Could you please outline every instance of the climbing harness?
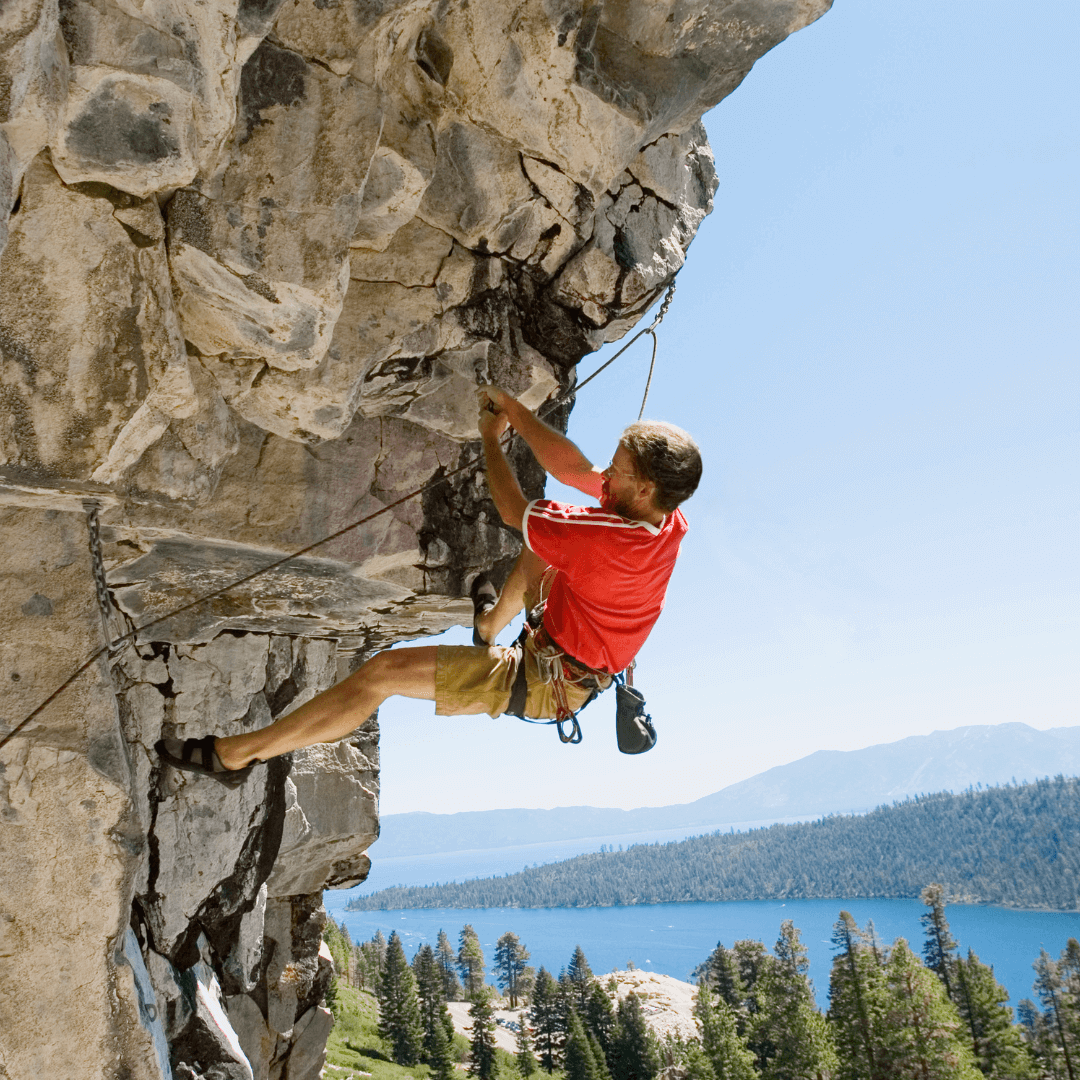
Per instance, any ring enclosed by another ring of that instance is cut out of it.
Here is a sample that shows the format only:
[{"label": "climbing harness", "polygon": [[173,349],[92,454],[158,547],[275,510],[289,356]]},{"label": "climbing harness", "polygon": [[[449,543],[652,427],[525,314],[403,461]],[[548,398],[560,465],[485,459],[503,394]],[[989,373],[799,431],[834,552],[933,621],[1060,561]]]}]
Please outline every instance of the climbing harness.
[{"label": "climbing harness", "polygon": [[[525,722],[544,725],[555,725],[561,742],[575,744],[582,742],[582,733],[577,718],[579,713],[610,685],[612,677],[606,673],[591,668],[566,653],[552,638],[543,626],[543,615],[549,590],[557,570],[549,565],[540,580],[538,602],[527,614],[520,634],[513,647],[517,654],[518,665],[505,714],[515,716]],[[526,654],[530,652],[537,662],[538,683],[550,685],[556,708],[556,716],[552,719],[536,719],[525,715],[528,687]],[[575,710],[570,708],[566,688],[568,683],[591,691],[589,697]],[[568,722],[572,726],[568,735],[562,726]]]},{"label": "climbing harness", "polygon": [[[21,721],[0,738],[0,749],[95,663],[104,656],[112,657],[135,640],[142,633],[312,551],[387,513],[449,479],[473,468],[475,462],[469,461],[447,472],[438,473],[422,486],[356,521],[288,555],[278,558],[227,585],[203,595],[164,614],[125,631],[118,637],[114,637],[112,628],[118,618],[123,618],[112,605],[104,570],[98,522],[98,503],[87,499],[83,505],[87,515],[88,535],[96,593],[102,616],[106,644],[89,657],[55,690]],[[653,337],[652,359],[639,419],[643,414],[651,383],[656,354],[656,328],[667,313],[676,288],[672,281],[657,315],[650,326],[639,332],[610,358],[582,381],[566,388],[538,410],[538,415],[547,415],[576,394],[620,357],[646,333]],[[556,722],[562,742],[581,742],[581,732],[574,713]],[[569,720],[574,721],[570,737],[565,737],[561,725]],[[509,431],[502,444],[506,449],[514,437]]]},{"label": "climbing harness", "polygon": [[[521,632],[514,646],[518,659],[518,667],[505,713],[534,724],[555,725],[561,742],[575,745],[583,740],[578,715],[614,682],[616,689],[616,733],[618,749],[624,754],[639,754],[650,750],[657,742],[657,733],[651,717],[645,710],[645,696],[632,684],[636,660],[632,661],[624,671],[613,675],[590,668],[565,652],[551,637],[543,625],[543,615],[550,586],[558,570],[549,566],[540,581],[538,603],[528,612]],[[556,718],[544,720],[524,716],[528,689],[526,670],[526,649],[536,657],[540,683],[550,684],[556,707]],[[570,708],[566,693],[567,682],[591,691],[589,696],[575,711]],[[563,728],[564,723],[572,726],[568,735]]]}]

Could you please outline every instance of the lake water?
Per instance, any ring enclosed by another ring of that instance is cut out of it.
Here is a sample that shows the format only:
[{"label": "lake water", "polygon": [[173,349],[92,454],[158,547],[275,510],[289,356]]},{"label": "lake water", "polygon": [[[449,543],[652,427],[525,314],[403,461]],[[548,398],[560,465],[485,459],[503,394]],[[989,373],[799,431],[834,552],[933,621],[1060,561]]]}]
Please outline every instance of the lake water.
[{"label": "lake water", "polygon": [[[463,924],[471,923],[477,931],[490,968],[497,938],[509,930],[517,934],[531,954],[530,964],[559,973],[580,943],[596,975],[633,965],[685,980],[721,941],[728,946],[741,937],[761,940],[771,948],[783,919],[793,919],[806,946],[819,1006],[826,1008],[832,953],[831,932],[841,910],[849,910],[861,927],[873,919],[879,938],[888,944],[901,935],[920,953],[924,934],[918,917],[927,909],[916,899],[847,899],[689,903],[577,909],[452,909],[345,912],[349,899],[394,885],[417,885],[500,875],[584,853],[634,844],[676,841],[703,832],[700,828],[589,838],[525,846],[379,859],[378,842],[371,848],[372,870],[368,880],[353,890],[324,892],[326,909],[339,922],[344,921],[354,941],[369,940],[379,929],[387,936],[397,929],[410,959],[422,943],[434,944],[442,928],[455,946]],[[1027,911],[976,905],[949,905],[946,913],[962,951],[972,947],[1010,992],[1012,1003],[1032,995],[1033,963],[1043,946],[1056,958],[1070,937],[1080,938],[1080,912]]]},{"label": "lake water", "polygon": [[[542,965],[557,974],[568,963],[576,945],[580,943],[596,975],[628,964],[688,981],[692,969],[709,955],[719,940],[728,946],[741,937],[761,940],[772,947],[783,919],[793,919],[809,952],[810,970],[820,1007],[827,1007],[832,925],[841,909],[850,911],[861,927],[872,918],[880,938],[888,943],[903,935],[920,952],[923,938],[919,917],[926,909],[917,899],[849,899],[690,903],[580,909],[447,909],[392,911],[344,911],[350,891],[327,891],[323,898],[330,915],[347,926],[354,941],[368,940],[380,929],[386,937],[396,929],[410,958],[422,943],[435,943],[439,930],[444,929],[456,947],[461,926],[470,922],[477,931],[490,968],[497,938],[509,930],[515,932],[530,951],[532,966]],[[1032,963],[1043,946],[1056,958],[1070,937],[1080,937],[1080,913],[1029,911],[970,905],[951,905],[946,909],[951,928],[962,949],[973,948],[983,961],[993,965],[999,981],[1010,991],[1012,1003],[1032,995]]]}]

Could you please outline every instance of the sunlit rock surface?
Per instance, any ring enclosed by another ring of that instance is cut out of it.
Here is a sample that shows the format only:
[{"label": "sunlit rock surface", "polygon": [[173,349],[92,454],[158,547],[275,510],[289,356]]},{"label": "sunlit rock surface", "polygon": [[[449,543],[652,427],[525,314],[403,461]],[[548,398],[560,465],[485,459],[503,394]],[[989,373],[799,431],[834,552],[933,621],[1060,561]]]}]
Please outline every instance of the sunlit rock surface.
[{"label": "sunlit rock surface", "polygon": [[[374,717],[348,739],[258,766],[239,789],[161,767],[152,746],[163,734],[195,737],[261,727],[349,673],[373,650],[468,620],[467,584],[481,567],[505,573],[520,545],[486,499],[475,424],[475,385],[495,380],[535,408],[572,383],[581,357],[626,333],[666,290],[711,204],[717,180],[700,116],[735,88],[761,54],[826,10],[829,0],[528,0],[514,8],[487,0],[63,0],[8,0],[0,10],[0,739],[109,639],[137,630],[133,642],[103,655],[0,750],[0,1074],[7,1078],[220,1077],[303,1080],[319,1075],[330,1018],[323,1004],[332,969],[322,942],[321,890],[363,881],[378,828],[378,735]],[[542,473],[518,445],[513,462],[531,496],[542,491]],[[96,583],[87,505],[100,513]],[[290,555],[371,514],[367,523],[296,557]]]}]

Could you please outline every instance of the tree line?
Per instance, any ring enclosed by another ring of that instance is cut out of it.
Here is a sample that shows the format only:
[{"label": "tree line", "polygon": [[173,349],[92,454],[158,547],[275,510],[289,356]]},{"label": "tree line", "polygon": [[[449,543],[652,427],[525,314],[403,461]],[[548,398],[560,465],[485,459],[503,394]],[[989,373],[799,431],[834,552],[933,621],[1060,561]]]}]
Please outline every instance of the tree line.
[{"label": "tree line", "polygon": [[[513,1070],[524,1080],[538,1072],[562,1070],[566,1080],[730,1080],[1080,1080],[1080,943],[1072,938],[1056,961],[1044,949],[1034,964],[1036,1000],[1022,999],[1014,1015],[1005,989],[971,949],[963,955],[947,924],[944,886],[935,883],[922,890],[924,938],[920,957],[902,937],[887,945],[878,938],[871,922],[863,929],[843,910],[834,926],[828,1011],[817,1009],[805,949],[791,920],[784,921],[772,952],[753,939],[718,946],[694,971],[696,1037],[656,1036],[646,1022],[642,999],[632,993],[620,999],[615,979],[596,979],[580,945],[559,975],[528,967],[529,952],[514,933],[503,934],[496,946],[494,976],[513,1007],[523,1006]],[[487,1080],[496,1074],[492,988],[484,984],[485,956],[472,926],[463,927],[456,951],[443,931],[435,947],[424,944],[409,965],[397,933],[354,946],[345,930],[330,921],[325,935],[339,976],[374,992],[380,1004],[380,1029],[401,1065],[428,1064],[437,1080],[449,1080],[453,1067],[449,1047],[453,1032],[446,1001],[469,1000],[472,1029],[469,1074]]]},{"label": "tree line", "polygon": [[1060,776],[1027,784],[919,796],[861,815],[829,816],[813,822],[699,836],[676,843],[631,846],[627,851],[593,853],[508,875],[453,884],[390,888],[349,901],[350,911],[419,908],[556,907],[609,906],[668,902],[841,897],[917,897],[925,881],[939,881],[954,900],[1075,911],[1080,877],[1080,779]]}]

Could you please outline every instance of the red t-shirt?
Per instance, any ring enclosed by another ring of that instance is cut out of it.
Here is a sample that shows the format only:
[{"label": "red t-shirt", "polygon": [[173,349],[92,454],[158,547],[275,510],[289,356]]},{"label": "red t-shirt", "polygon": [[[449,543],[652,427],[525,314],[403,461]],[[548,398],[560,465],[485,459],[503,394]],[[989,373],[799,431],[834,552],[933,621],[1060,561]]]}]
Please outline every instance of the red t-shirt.
[{"label": "red t-shirt", "polygon": [[669,514],[659,526],[625,518],[594,507],[582,507],[541,499],[528,503],[523,520],[524,543],[536,554],[557,569],[546,603],[544,625],[550,635],[566,653],[593,668],[615,674],[626,668],[642,646],[662,610],[668,581],[688,526],[680,510]]}]

